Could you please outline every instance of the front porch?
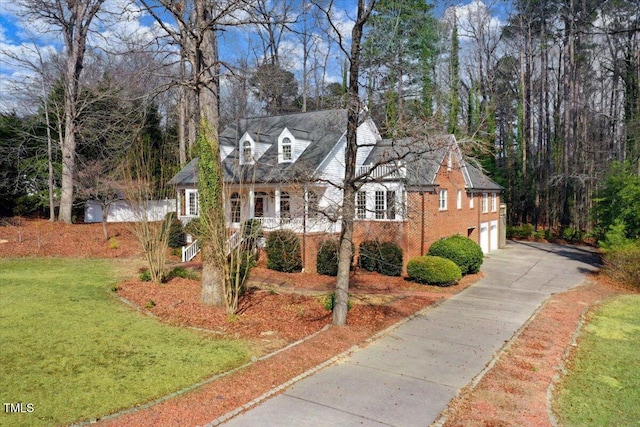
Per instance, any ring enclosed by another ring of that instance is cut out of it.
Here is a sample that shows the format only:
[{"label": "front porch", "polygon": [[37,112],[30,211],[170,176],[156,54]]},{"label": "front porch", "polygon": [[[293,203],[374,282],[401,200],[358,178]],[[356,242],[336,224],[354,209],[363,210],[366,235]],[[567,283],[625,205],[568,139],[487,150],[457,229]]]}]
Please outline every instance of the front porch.
[{"label": "front porch", "polygon": [[[330,196],[332,190],[324,187],[270,186],[263,185],[247,186],[235,186],[231,185],[227,188],[225,200],[225,214],[227,222],[227,228],[231,230],[238,230],[243,222],[253,219],[259,222],[263,231],[267,232],[284,229],[293,231],[299,234],[316,233],[336,233],[340,231],[340,221],[332,220],[331,216],[337,219],[337,215],[333,215],[339,202],[338,197],[334,202]],[[189,187],[178,190],[177,205],[178,218],[185,224],[194,218],[199,217],[198,191]]]}]

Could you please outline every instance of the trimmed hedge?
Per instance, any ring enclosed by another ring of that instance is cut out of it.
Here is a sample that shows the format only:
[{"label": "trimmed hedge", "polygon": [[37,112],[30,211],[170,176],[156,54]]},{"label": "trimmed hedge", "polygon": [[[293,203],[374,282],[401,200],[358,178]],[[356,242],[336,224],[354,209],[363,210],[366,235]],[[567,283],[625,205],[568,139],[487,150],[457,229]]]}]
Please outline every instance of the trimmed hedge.
[{"label": "trimmed hedge", "polygon": [[477,243],[470,239],[461,235],[454,235],[434,242],[428,251],[428,255],[446,258],[456,263],[460,268],[463,275],[476,273],[479,271],[483,261],[483,253],[481,248]]},{"label": "trimmed hedge", "polygon": [[302,267],[301,249],[298,237],[293,231],[287,230],[277,230],[270,233],[267,238],[265,250],[267,255],[267,267],[274,270],[284,272],[297,272],[301,271]]},{"label": "trimmed hedge", "polygon": [[360,257],[359,256],[360,267],[368,271],[375,271],[388,276],[400,276],[402,271],[403,257],[403,252],[401,248],[393,242],[381,242],[377,240],[370,240],[361,242],[359,247]]},{"label": "trimmed hedge", "polygon": [[411,259],[407,265],[407,272],[409,280],[425,284],[441,286],[449,286],[457,283],[462,277],[461,269],[452,261],[443,257],[425,255]]}]

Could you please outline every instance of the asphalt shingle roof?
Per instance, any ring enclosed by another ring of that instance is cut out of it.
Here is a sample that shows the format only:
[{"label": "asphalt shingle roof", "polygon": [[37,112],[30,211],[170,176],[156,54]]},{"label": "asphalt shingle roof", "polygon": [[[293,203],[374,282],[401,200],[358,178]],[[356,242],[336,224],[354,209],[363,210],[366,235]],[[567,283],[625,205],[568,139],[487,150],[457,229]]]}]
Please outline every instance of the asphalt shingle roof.
[{"label": "asphalt shingle roof", "polygon": [[[223,162],[225,182],[234,183],[250,182],[259,183],[293,182],[310,179],[322,162],[344,135],[347,127],[347,110],[326,110],[278,116],[243,119],[225,129],[220,135],[220,145],[235,147]],[[451,134],[428,139],[417,139],[381,140],[371,151],[364,164],[373,164],[400,157],[406,166],[406,185],[410,188],[417,188],[434,186],[437,173],[445,157],[452,149],[457,150],[457,142]],[[297,139],[309,141],[309,145],[293,163],[278,163],[278,137],[286,127]],[[267,143],[269,147],[254,165],[240,166],[238,142],[246,132],[257,143]],[[501,191],[502,187],[491,180],[479,169],[463,160],[463,171],[469,189]],[[197,184],[197,158],[195,158],[168,182],[173,185],[188,186]]]}]

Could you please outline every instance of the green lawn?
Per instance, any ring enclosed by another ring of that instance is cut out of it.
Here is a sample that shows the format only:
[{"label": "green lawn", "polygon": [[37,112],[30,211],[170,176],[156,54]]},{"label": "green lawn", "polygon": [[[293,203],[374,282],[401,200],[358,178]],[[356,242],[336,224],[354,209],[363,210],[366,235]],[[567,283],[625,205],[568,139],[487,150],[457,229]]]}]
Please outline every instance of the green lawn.
[{"label": "green lawn", "polygon": [[619,296],[599,308],[583,331],[580,339],[575,362],[556,395],[556,411],[563,426],[633,426],[638,427],[640,423],[640,295]]},{"label": "green lawn", "polygon": [[[0,426],[33,426],[66,424],[107,414],[171,393],[215,373],[230,369],[247,361],[250,356],[244,343],[215,339],[198,332],[168,326],[131,310],[116,299],[110,289],[114,285],[113,270],[109,261],[78,259],[0,259],[0,405]],[[20,414],[7,413],[3,403],[33,404],[33,412]]]}]

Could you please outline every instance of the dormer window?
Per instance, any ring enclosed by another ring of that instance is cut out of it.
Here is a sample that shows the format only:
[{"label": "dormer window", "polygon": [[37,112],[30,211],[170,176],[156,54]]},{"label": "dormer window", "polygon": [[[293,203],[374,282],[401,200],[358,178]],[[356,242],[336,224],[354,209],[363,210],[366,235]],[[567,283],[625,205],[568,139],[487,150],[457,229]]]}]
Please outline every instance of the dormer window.
[{"label": "dormer window", "polygon": [[308,147],[311,142],[310,140],[301,139],[299,135],[295,135],[288,128],[284,128],[277,137],[278,159],[278,163],[291,163],[296,162],[299,157]]},{"label": "dormer window", "polygon": [[286,137],[282,139],[281,147],[282,149],[282,161],[284,162],[288,162],[292,161],[292,154],[293,150],[291,138]]},{"label": "dormer window", "polygon": [[249,140],[245,140],[242,144],[242,159],[241,159],[243,164],[249,164],[253,163],[253,146],[251,141]]}]

